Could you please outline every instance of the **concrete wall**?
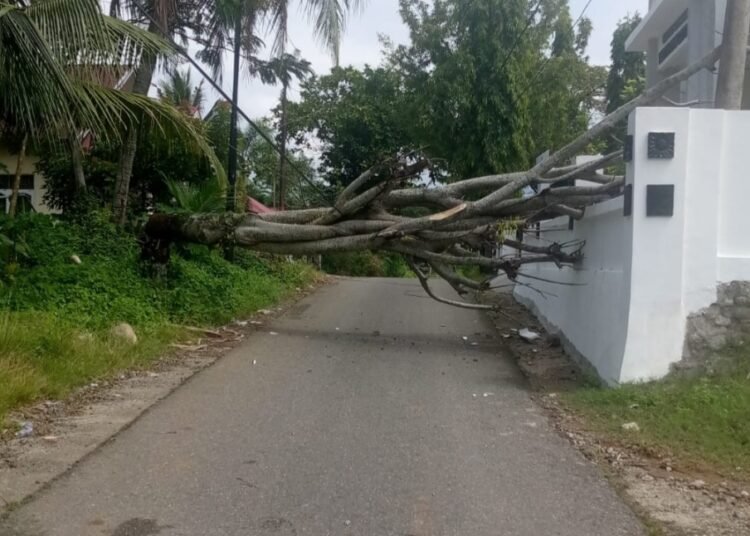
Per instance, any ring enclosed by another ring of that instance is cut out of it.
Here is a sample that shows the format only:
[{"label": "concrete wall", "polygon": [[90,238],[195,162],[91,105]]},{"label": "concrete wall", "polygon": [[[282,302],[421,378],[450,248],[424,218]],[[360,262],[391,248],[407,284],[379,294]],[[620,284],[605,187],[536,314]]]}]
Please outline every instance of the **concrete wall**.
[{"label": "concrete wall", "polygon": [[[750,112],[665,108],[640,108],[630,118],[629,131],[634,141],[634,159],[627,167],[627,183],[632,186],[632,215],[624,216],[623,199],[612,200],[588,209],[585,218],[569,229],[567,217],[544,223],[541,241],[586,240],[586,257],[579,268],[558,270],[548,266],[529,266],[525,274],[579,286],[564,286],[521,278],[547,295],[519,285],[516,289],[518,299],[530,305],[550,328],[558,329],[570,350],[587,359],[607,382],[614,383],[660,378],[685,356],[688,317],[699,314],[718,301],[717,290],[722,283],[750,280],[750,212],[744,206],[750,195],[750,171],[743,148],[750,137]],[[674,203],[672,216],[646,216],[648,185],[674,185]],[[674,157],[665,159],[648,158],[648,133],[674,132],[675,136]]]}]

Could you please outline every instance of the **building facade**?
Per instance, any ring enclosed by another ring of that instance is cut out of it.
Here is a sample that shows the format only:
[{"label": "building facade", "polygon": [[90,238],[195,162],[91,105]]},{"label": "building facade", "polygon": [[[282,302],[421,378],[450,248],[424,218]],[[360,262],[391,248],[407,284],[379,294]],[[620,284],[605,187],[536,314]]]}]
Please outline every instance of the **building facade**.
[{"label": "building facade", "polygon": [[[722,42],[726,4],[726,0],[650,0],[649,11],[626,42],[626,51],[646,53],[647,59],[647,86],[652,86],[668,76],[701,59]],[[709,108],[714,107],[717,77],[717,72],[703,70],[668,93],[658,105],[685,105],[693,107]],[[743,108],[750,109],[750,92],[746,92]]]}]

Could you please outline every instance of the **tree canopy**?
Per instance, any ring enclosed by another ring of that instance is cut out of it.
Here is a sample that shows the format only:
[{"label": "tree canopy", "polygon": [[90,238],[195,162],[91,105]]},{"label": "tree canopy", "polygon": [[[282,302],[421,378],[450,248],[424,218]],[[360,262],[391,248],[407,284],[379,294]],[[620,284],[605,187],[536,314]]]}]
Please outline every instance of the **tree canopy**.
[{"label": "tree canopy", "polygon": [[300,102],[289,105],[289,129],[298,142],[321,152],[320,173],[332,183],[347,185],[369,167],[395,153],[420,149],[436,162],[435,173],[450,181],[461,177],[527,167],[541,152],[559,147],[583,132],[602,103],[606,69],[589,65],[585,52],[592,25],[585,17],[574,22],[565,0],[440,0],[430,3],[413,0],[400,0],[400,13],[410,32],[410,43],[396,47],[384,40],[385,62],[377,67],[334,69],[331,74],[310,80],[302,86]]}]

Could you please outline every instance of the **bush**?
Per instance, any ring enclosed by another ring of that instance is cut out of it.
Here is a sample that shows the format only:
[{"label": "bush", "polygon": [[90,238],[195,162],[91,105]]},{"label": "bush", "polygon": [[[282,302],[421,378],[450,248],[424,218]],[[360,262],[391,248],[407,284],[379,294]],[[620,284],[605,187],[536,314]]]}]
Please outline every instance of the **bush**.
[{"label": "bush", "polygon": [[[91,328],[101,328],[120,321],[141,325],[171,321],[205,323],[220,323],[278,300],[284,292],[309,280],[313,272],[306,264],[281,261],[248,252],[240,252],[237,263],[226,262],[219,251],[197,246],[176,249],[165,276],[158,279],[149,278],[140,264],[138,244],[132,235],[120,231],[108,222],[106,214],[93,213],[83,222],[62,222],[48,216],[36,215],[25,217],[22,224],[27,243],[28,257],[22,261],[11,284],[3,289],[5,296],[3,301],[10,310],[51,312]],[[77,255],[83,262],[79,265],[71,262],[71,255]]]},{"label": "bush", "polygon": [[[219,251],[197,246],[176,248],[165,274],[158,278],[149,278],[139,260],[139,248],[135,238],[111,225],[106,214],[91,213],[76,222],[59,220],[45,215],[22,216],[14,221],[14,228],[26,238],[26,256],[2,261],[13,268],[12,277],[6,275],[0,291],[0,423],[7,410],[42,397],[60,397],[71,389],[97,377],[148,362],[183,334],[173,324],[217,325],[272,305],[296,288],[309,284],[315,276],[312,266],[239,250],[234,263],[227,262]],[[139,343],[132,347],[119,344],[108,336],[109,329],[119,322],[128,322],[136,328]],[[80,258],[81,265],[72,261],[73,254]]]},{"label": "bush", "polygon": [[354,277],[394,277],[399,278],[411,276],[410,269],[402,257],[398,254],[364,251],[359,252],[336,253],[324,255],[322,259],[322,268],[326,273]]}]

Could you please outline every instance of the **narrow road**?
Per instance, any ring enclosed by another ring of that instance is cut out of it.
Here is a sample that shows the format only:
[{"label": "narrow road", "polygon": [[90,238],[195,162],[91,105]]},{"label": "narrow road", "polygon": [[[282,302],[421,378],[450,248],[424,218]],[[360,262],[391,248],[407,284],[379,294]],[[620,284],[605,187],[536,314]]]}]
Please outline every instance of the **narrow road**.
[{"label": "narrow road", "polygon": [[291,536],[586,536],[643,535],[639,522],[592,466],[549,428],[540,409],[535,406],[513,361],[504,355],[491,325],[481,314],[440,305],[426,298],[417,284],[409,280],[341,279],[315,293],[232,353],[192,379],[113,440],[0,523],[2,536]]}]

